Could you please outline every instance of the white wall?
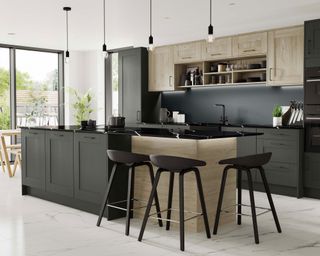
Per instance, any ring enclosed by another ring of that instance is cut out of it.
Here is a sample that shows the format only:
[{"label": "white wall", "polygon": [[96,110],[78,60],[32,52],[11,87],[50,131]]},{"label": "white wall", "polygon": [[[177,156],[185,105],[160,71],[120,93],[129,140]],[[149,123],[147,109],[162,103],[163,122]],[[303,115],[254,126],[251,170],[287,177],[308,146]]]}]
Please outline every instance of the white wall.
[{"label": "white wall", "polygon": [[73,111],[72,104],[73,100],[72,95],[69,94],[68,88],[72,87],[78,90],[79,92],[84,93],[90,88],[93,96],[93,100],[92,107],[94,110],[90,117],[92,119],[97,120],[97,124],[104,124],[104,108],[105,104],[104,89],[104,60],[100,51],[70,51],[70,60],[68,64],[65,64],[65,88],[66,86],[65,95],[65,124],[70,125],[75,124],[75,120],[73,115]]}]

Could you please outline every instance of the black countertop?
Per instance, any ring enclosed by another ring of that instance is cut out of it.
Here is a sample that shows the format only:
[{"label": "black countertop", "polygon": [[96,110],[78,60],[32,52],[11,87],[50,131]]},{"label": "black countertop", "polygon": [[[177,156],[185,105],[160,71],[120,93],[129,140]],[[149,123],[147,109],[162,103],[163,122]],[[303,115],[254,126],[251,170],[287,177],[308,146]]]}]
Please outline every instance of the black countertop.
[{"label": "black countertop", "polygon": [[237,132],[221,131],[217,125],[217,128],[209,131],[191,130],[185,129],[187,130],[171,131],[170,129],[160,128],[151,128],[135,127],[115,128],[111,128],[100,126],[93,130],[83,130],[78,126],[45,126],[43,127],[20,127],[23,129],[34,129],[58,131],[81,132],[97,133],[108,134],[124,134],[134,136],[162,137],[168,138],[191,139],[203,140],[204,139],[212,139],[225,138],[236,137],[251,136],[262,135],[262,133],[241,132]]}]

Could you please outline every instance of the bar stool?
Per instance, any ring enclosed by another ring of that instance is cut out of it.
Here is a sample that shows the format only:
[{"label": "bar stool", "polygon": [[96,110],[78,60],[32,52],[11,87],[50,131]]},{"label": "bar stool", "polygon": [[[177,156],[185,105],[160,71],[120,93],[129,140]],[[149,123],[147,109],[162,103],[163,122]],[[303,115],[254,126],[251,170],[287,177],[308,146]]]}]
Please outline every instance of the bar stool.
[{"label": "bar stool", "polygon": [[203,216],[203,218],[207,236],[209,238],[211,237],[210,232],[207,214],[204,197],[200,174],[197,167],[206,165],[206,162],[203,161],[185,158],[161,155],[150,155],[151,162],[158,167],[156,174],[155,179],[149,199],[143,220],[139,236],[138,241],[142,240],[144,232],[148,219],[150,215],[150,211],[153,200],[156,195],[156,191],[160,177],[161,173],[166,172],[170,173],[169,187],[168,200],[168,206],[167,210],[162,211],[167,211],[166,226],[166,230],[170,229],[171,214],[172,208],[172,199],[173,193],[174,177],[175,173],[179,173],[179,213],[180,235],[180,250],[184,251],[185,246],[184,223],[186,221],[184,218],[184,175],[189,172],[193,172],[195,173],[202,212],[193,217]]},{"label": "bar stool", "polygon": [[[150,162],[150,158],[146,155],[127,152],[115,150],[107,150],[107,154],[110,160],[112,160],[114,163],[104,198],[97,223],[97,226],[100,226],[102,218],[105,212],[106,206],[126,211],[126,225],[125,234],[129,236],[130,222],[130,214],[133,209],[133,201],[139,201],[133,198],[134,190],[134,184],[135,168],[139,166],[147,166],[149,170],[150,179],[152,185],[154,182],[154,177],[153,168]],[[120,164],[129,167],[128,186],[127,200],[124,201],[108,203],[109,195],[117,168]],[[160,208],[158,196],[156,190],[154,195],[156,209],[158,217],[158,222],[160,227],[163,226],[161,218]],[[116,204],[122,202],[126,202],[126,208],[115,206]]]},{"label": "bar stool", "polygon": [[[215,220],[213,234],[217,234],[217,232],[222,205],[224,190],[228,172],[229,169],[237,169],[237,176],[238,200],[236,205],[237,207],[237,224],[241,226],[241,216],[247,214],[242,214],[241,206],[249,206],[242,204],[242,193],[241,195],[242,183],[241,181],[242,177],[242,171],[246,171],[248,179],[248,184],[250,199],[250,205],[251,209],[255,243],[259,245],[259,239],[257,221],[256,217],[267,212],[272,211],[273,216],[278,232],[281,233],[281,229],[268,184],[264,169],[262,166],[266,164],[270,161],[272,153],[264,153],[260,154],[222,160],[218,163],[222,165],[227,165],[224,169],[221,184],[219,198]],[[260,173],[268,199],[271,209],[268,208],[258,207],[255,206],[255,202],[253,188],[251,169],[258,169]],[[256,208],[264,210],[265,211],[257,215],[256,212]]]}]

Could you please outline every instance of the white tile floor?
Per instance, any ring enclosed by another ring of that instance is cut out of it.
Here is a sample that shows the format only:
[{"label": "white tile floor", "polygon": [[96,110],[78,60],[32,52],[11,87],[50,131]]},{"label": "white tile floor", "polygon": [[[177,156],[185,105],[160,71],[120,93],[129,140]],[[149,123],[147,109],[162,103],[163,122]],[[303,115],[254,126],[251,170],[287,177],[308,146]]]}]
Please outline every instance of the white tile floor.
[{"label": "white tile floor", "polygon": [[[254,244],[251,220],[245,217],[242,226],[231,225],[220,231],[219,235],[207,240],[204,234],[186,234],[186,251],[183,253],[179,251],[179,234],[173,230],[168,232],[153,225],[148,225],[142,243],[137,241],[140,224],[140,220],[133,220],[131,228],[131,233],[129,237],[124,236],[124,219],[108,222],[104,220],[101,228],[95,227],[97,216],[32,197],[28,196],[21,196],[20,173],[15,177],[10,179],[1,172],[0,177],[0,256],[62,256],[139,255],[217,255],[222,256],[226,255],[249,256],[292,255],[299,256],[320,255],[320,201],[306,198],[302,199],[280,196],[273,196],[283,230],[282,234],[277,234],[271,214],[262,215],[258,220],[260,236],[260,245]],[[265,195],[261,193],[256,193],[256,202],[263,206],[267,206],[267,201]],[[244,200],[247,201],[247,191],[244,191]]]}]

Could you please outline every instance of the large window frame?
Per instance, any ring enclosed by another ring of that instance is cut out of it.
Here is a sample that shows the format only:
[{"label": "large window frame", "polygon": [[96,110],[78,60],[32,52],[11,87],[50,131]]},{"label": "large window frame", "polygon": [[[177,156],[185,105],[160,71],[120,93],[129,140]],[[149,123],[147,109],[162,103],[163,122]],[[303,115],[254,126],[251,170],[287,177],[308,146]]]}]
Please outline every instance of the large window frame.
[{"label": "large window frame", "polygon": [[23,46],[16,45],[0,44],[0,48],[5,48],[9,49],[9,62],[10,84],[10,125],[11,129],[16,129],[16,123],[17,119],[16,114],[16,50],[26,50],[30,51],[43,52],[54,53],[58,54],[58,121],[59,125],[64,125],[65,117],[65,94],[64,75],[65,77],[64,70],[64,50],[57,50],[40,48]]}]

